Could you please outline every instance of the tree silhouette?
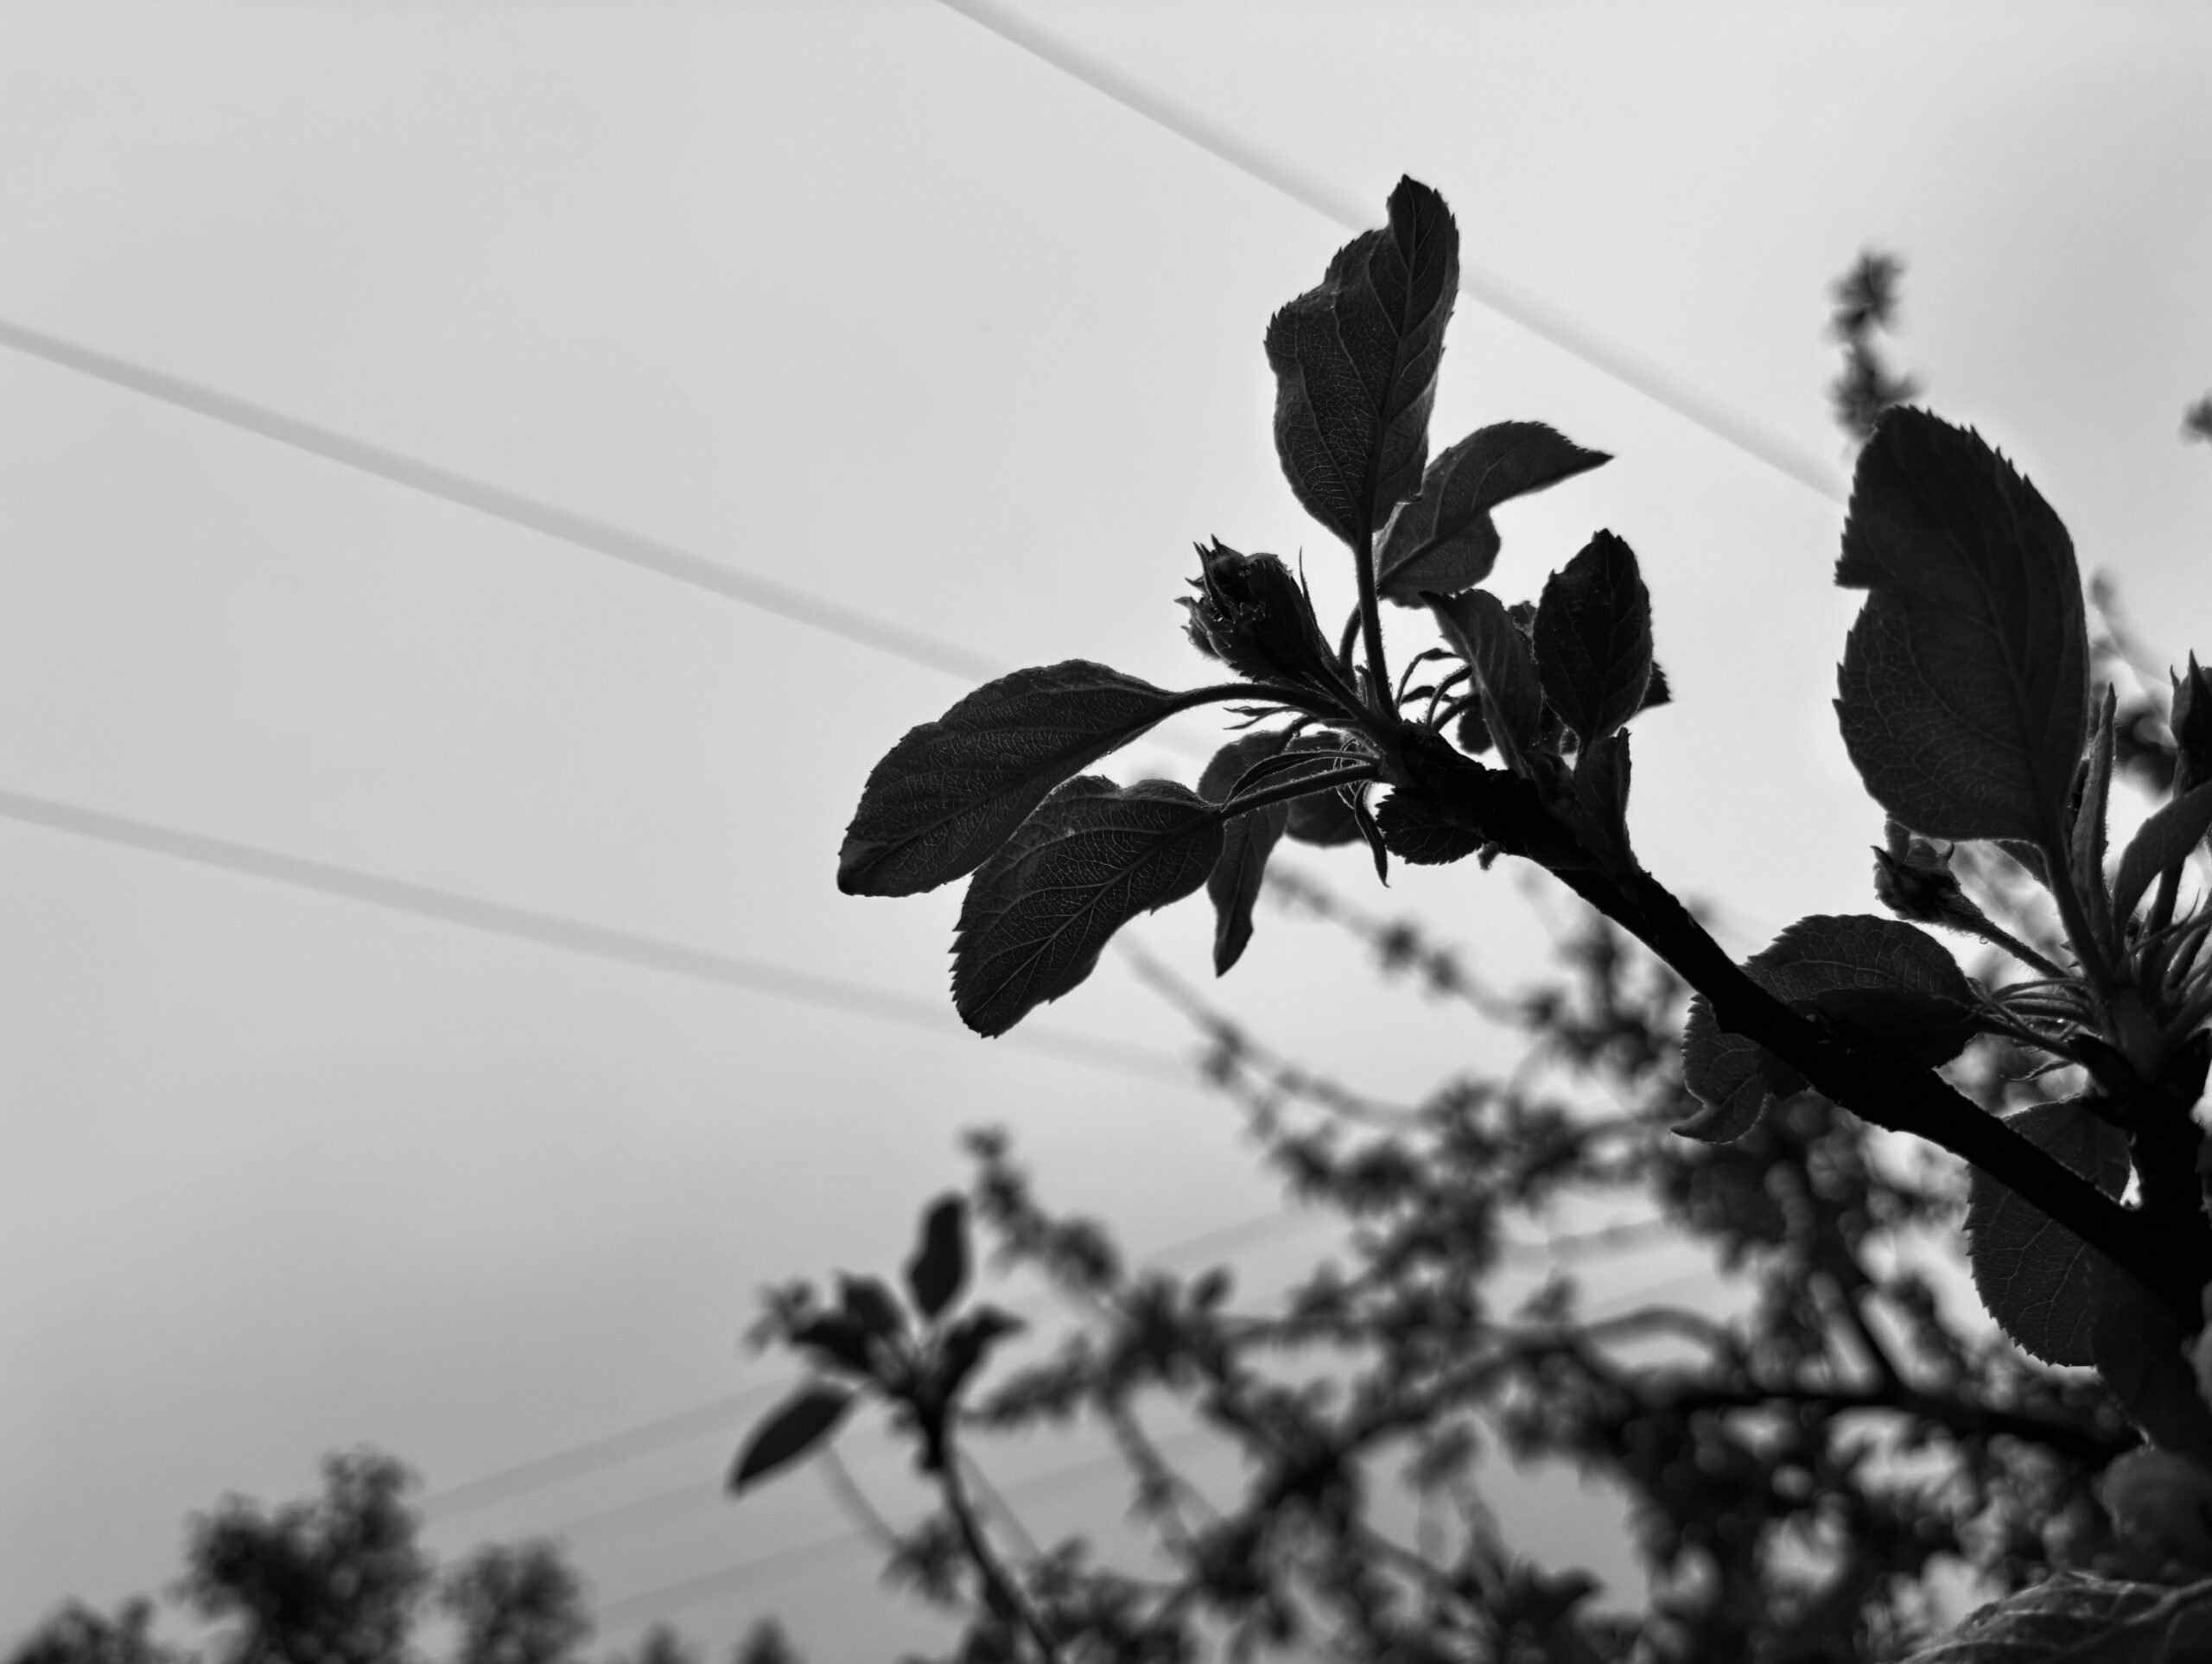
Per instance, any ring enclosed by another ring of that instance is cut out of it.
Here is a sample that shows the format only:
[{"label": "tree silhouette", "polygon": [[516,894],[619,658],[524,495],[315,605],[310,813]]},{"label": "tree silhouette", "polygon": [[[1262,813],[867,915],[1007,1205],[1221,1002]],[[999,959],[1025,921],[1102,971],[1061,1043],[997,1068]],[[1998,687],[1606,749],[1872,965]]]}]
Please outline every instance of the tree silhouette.
[{"label": "tree silhouette", "polygon": [[[1607,461],[1537,422],[1497,423],[1429,455],[1427,421],[1457,278],[1457,227],[1440,196],[1411,180],[1267,329],[1279,457],[1294,494],[1349,551],[1359,604],[1338,631],[1322,627],[1303,581],[1276,557],[1202,545],[1187,633],[1234,680],[1178,694],[1084,660],[1014,672],[906,734],[870,774],[839,856],[842,889],[894,897],[969,880],[954,940],[953,1004],[986,1037],[1080,987],[1123,923],[1205,889],[1216,913],[1216,973],[1238,962],[1282,842],[1364,843],[1376,867],[1515,857],[1548,874],[1586,910],[1554,985],[1499,996],[1414,926],[1366,919],[1303,879],[1293,888],[1431,982],[1521,1026],[1530,1062],[1507,1078],[1453,1081],[1412,1108],[1377,1104],[1276,1057],[1156,964],[1146,971],[1211,1038],[1212,1072],[1294,1196],[1344,1223],[1344,1254],[1265,1305],[1240,1310],[1229,1276],[1132,1272],[1103,1227],[1046,1209],[998,1135],[978,1136],[973,1196],[932,1204],[901,1299],[873,1278],[776,1291],[764,1327],[817,1373],[742,1449],[731,1480],[741,1491],[810,1452],[862,1404],[885,1405],[937,1490],[936,1510],[899,1540],[892,1569],[969,1618],[957,1658],[1165,1660],[1289,1647],[1361,1659],[1745,1659],[2159,1660],[2212,1656],[2212,1340],[2197,1342],[2212,1258],[2195,1112],[2212,1057],[2212,920],[2199,862],[2212,822],[2212,676],[2145,677],[2105,594],[2086,600],[2066,528],[2031,484],[1977,435],[1917,409],[1873,343],[1894,319],[1897,263],[1866,255],[1838,289],[1836,416],[1860,447],[1836,581],[1862,599],[1838,676],[1840,738],[1887,824],[1872,888],[1889,914],[1807,918],[1741,965],[1636,856],[1627,821],[1632,731],[1669,693],[1653,657],[1653,604],[1629,543],[1601,530],[1527,603],[1507,607],[1484,587],[1501,550],[1491,509]],[[1742,1309],[1586,1311],[1568,1277],[1505,1295],[1507,1252],[1570,1197],[1638,1198],[1737,1281]],[[1082,1535],[1047,1546],[984,1508],[971,1445],[1084,1418],[1115,1440],[1154,1547],[1141,1566],[1109,1566]],[[1605,1611],[1578,1568],[1531,1566],[1499,1539],[1473,1481],[1477,1453],[1491,1446],[1599,1476],[1628,1496],[1652,1591],[1641,1610]],[[1003,1261],[1053,1280],[1091,1315],[1043,1356],[985,1374],[1010,1320],[963,1302],[972,1216]],[[1196,788],[1083,772],[1167,716],[1214,703],[1240,720]],[[1160,1422],[1237,1454],[1241,1485],[1202,1487],[1166,1456]],[[2000,1599],[1948,1641],[1942,1580],[1961,1575]],[[2107,847],[2116,778],[2159,800],[2125,848]],[[1436,632],[1393,676],[1383,603]],[[1941,1274],[1961,1228],[1980,1311]]]},{"label": "tree silhouette", "polygon": [[[188,1524],[185,1569],[175,1587],[188,1610],[215,1626],[207,1664],[412,1664],[422,1658],[419,1626],[429,1608],[441,1608],[458,1623],[459,1638],[450,1664],[580,1664],[592,1627],[582,1584],[556,1544],[543,1540],[480,1547],[443,1572],[419,1540],[419,1518],[406,1499],[414,1480],[397,1460],[361,1450],[326,1458],[320,1495],[270,1508],[233,1496]],[[8,1654],[9,1664],[201,1664],[198,1654],[155,1638],[156,1603],[143,1597],[124,1603],[112,1617],[70,1601]],[[655,1625],[632,1654],[609,1664],[699,1664],[700,1654],[670,1627]],[[764,1621],[730,1654],[734,1664],[801,1664],[779,1629]]]}]

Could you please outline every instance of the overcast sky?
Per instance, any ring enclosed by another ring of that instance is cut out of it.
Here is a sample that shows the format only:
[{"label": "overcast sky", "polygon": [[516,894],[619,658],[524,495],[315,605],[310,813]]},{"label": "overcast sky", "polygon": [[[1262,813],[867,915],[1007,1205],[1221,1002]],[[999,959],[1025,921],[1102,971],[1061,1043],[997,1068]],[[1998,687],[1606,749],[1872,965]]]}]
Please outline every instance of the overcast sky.
[{"label": "overcast sky", "polygon": [[[43,799],[942,1004],[956,890],[897,903],[839,897],[834,852],[869,764],[962,683],[704,589],[280,445],[17,350],[0,359],[0,1637],[72,1592],[105,1602],[170,1575],[182,1515],[226,1491],[299,1495],[324,1450],[371,1441],[416,1464],[433,1493],[779,1377],[734,1344],[764,1281],[893,1261],[925,1198],[961,1177],[957,1129],[1002,1121],[1054,1200],[1103,1212],[1141,1250],[1265,1214],[1274,1204],[1218,1099],[1100,1064],[830,1010],[435,922],[25,822]],[[1200,676],[1172,607],[1198,537],[1306,556],[1332,607],[1350,583],[1277,473],[1260,332],[1344,238],[1327,219],[939,3],[10,7],[0,11],[0,319],[217,390],[1017,664],[1087,656],[1172,685]],[[2212,644],[2212,451],[2177,441],[2180,410],[2212,386],[2212,12],[2184,6],[1274,5],[1026,5],[1059,39],[1374,218],[1402,171],[1445,192],[1471,273],[1704,398],[1840,484],[1846,460],[1824,404],[1826,285],[1868,244],[1906,259],[1902,362],[2030,471],[2161,657]],[[1866,910],[1875,812],[1851,776],[1827,702],[1853,599],[1830,587],[1839,503],[1467,299],[1448,335],[1435,433],[1535,417],[1619,460],[1507,514],[1496,588],[1517,600],[1603,524],[1640,552],[1676,704],[1639,727],[1634,830],[1646,863],[1681,892],[1721,899],[1738,951],[1805,911]],[[635,1597],[842,1527],[809,1475],[729,1509],[714,1482],[760,1400],[554,1483],[436,1515],[437,1544],[568,1526],[616,1641],[661,1612],[709,1636],[772,1606],[817,1660],[880,1654],[917,1630],[859,1550],[775,1565],[694,1606]],[[1376,985],[1351,943],[1267,911],[1222,1001],[1308,1062],[1395,1095],[1503,1053],[1454,1016]],[[1503,982],[1538,967],[1539,912],[1510,872],[1402,872],[1377,905],[1420,912]],[[1113,961],[1032,1027],[1185,1052],[1188,1029]],[[1192,905],[1139,932],[1173,966],[1203,977],[1210,921]],[[1118,1514],[1103,1473],[1035,1488],[1046,1525]],[[1237,1251],[1263,1286],[1313,1244],[1295,1223]],[[1366,897],[1365,856],[1300,849],[1304,867]],[[853,1466],[897,1499],[897,1458],[862,1427]],[[1649,1260],[1590,1274],[1600,1299],[1681,1271]],[[1186,757],[1148,741],[1131,763],[1190,778]],[[1007,1481],[1069,1458],[1042,1448],[1004,1458]]]}]

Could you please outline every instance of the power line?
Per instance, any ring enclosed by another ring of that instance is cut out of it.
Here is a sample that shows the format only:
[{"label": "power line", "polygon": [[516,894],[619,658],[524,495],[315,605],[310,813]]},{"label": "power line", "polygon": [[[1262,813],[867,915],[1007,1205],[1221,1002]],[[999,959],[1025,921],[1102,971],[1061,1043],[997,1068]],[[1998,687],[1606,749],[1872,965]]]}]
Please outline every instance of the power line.
[{"label": "power line", "polygon": [[[679,1610],[721,1595],[737,1592],[763,1572],[818,1558],[868,1542],[861,1531],[849,1527],[835,1534],[774,1550],[709,1572],[633,1594],[599,1607],[597,1616],[601,1623],[618,1619],[639,1610]],[[1056,1486],[1084,1472],[1109,1467],[1122,1459],[1122,1453],[1115,1449],[995,1487],[1005,1496]],[[1156,1441],[1159,1449],[1167,1451],[1211,1435],[1212,1430],[1203,1426],[1183,1430]]]},{"label": "power line", "polygon": [[[533,944],[953,1037],[960,1036],[939,1003],[768,961],[735,956],[234,842],[0,788],[0,816],[110,843]],[[1119,1040],[1061,1031],[1025,1029],[1001,1039],[1029,1051],[1155,1083],[1193,1083],[1193,1066],[1171,1051]]]},{"label": "power line", "polygon": [[[1659,363],[1577,322],[1511,281],[1461,263],[1460,289],[1469,298],[1808,489],[1839,504],[1847,499],[1833,469],[1718,397],[1701,391]],[[1373,209],[1212,119],[1198,109],[1177,102],[996,0],[940,0],[942,3],[995,35],[1229,165],[1356,232],[1372,227]]]},{"label": "power line", "polygon": [[[440,1518],[485,1507],[712,1432],[726,1432],[730,1413],[803,1384],[803,1377],[790,1376],[762,1383],[602,1436],[555,1450],[512,1466],[427,1495],[419,1505],[426,1518]],[[1140,1263],[1158,1267],[1191,1253],[1252,1240],[1312,1223],[1314,1216],[1279,1206],[1268,1211],[1170,1242],[1142,1256]],[[656,1507],[693,1490],[688,1487],[657,1494],[557,1527],[562,1532],[589,1526],[613,1515]],[[1046,1304],[1043,1296],[1030,1296],[1013,1303],[1016,1312]]]},{"label": "power line", "polygon": [[[425,1496],[419,1505],[425,1517],[435,1519],[475,1510],[710,1432],[727,1432],[729,1416],[736,1411],[804,1384],[797,1375],[768,1381],[598,1438],[569,1445]],[[1555,1234],[1535,1242],[1501,1242],[1498,1254],[1506,1263],[1548,1263],[1632,1249],[1675,1229],[1672,1221],[1649,1216],[1590,1229]],[[1156,1268],[1197,1253],[1252,1241],[1314,1223],[1314,1216],[1281,1207],[1176,1240],[1141,1255],[1140,1264]],[[696,1499],[697,1486],[688,1485],[661,1491],[556,1526],[554,1535],[596,1528],[620,1517],[660,1511],[671,1504]],[[1045,1304],[1041,1295],[1014,1301],[1017,1313]]]},{"label": "power line", "polygon": [[646,536],[173,375],[1,319],[0,346],[403,486],[947,675],[974,682],[1001,674],[1006,667],[969,648]]}]

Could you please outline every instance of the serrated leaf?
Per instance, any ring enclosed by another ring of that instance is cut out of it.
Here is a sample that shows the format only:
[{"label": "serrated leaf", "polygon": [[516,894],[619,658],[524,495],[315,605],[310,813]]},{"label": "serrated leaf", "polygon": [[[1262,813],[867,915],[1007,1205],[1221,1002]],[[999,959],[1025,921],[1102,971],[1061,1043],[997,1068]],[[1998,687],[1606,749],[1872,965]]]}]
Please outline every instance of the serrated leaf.
[{"label": "serrated leaf", "polygon": [[[1224,975],[1242,956],[1252,936],[1254,911],[1269,856],[1288,826],[1291,805],[1285,802],[1230,817],[1224,825],[1222,851],[1206,882],[1217,921],[1212,956],[1217,975]],[[1284,738],[1280,733],[1255,732],[1234,740],[1216,754],[1200,777],[1198,794],[1210,802],[1224,802],[1258,767],[1270,765],[1295,765],[1299,759],[1283,754]]]},{"label": "serrated leaf", "polygon": [[[2092,1251],[2074,1234],[1978,1168],[1971,1172],[1967,1223],[1969,1266],[1983,1304],[2016,1344],[2047,1363],[2082,1367],[2093,1362]],[[2036,1104],[2005,1118],[2010,1126],[2109,1196],[2118,1197],[2126,1187],[2130,1170],[2127,1139],[2075,1100]]]},{"label": "serrated leaf", "polygon": [[800,1458],[833,1432],[853,1402],[853,1394],[845,1389],[817,1384],[804,1389],[769,1415],[754,1432],[734,1464],[727,1484],[734,1494]]},{"label": "serrated leaf", "polygon": [[1426,593],[1448,596],[1469,588],[1490,575],[1501,543],[1490,510],[1513,498],[1536,492],[1611,460],[1609,454],[1577,446],[1544,423],[1510,421],[1478,429],[1438,454],[1424,472],[1419,495],[1399,508],[1376,551],[1377,587],[1381,598],[1408,606],[1419,605]]},{"label": "serrated leaf", "polygon": [[1519,772],[1526,772],[1525,759],[1537,742],[1542,727],[1543,692],[1529,642],[1494,594],[1482,589],[1452,596],[1431,595],[1427,600],[1447,644],[1467,663],[1478,687],[1486,737],[1500,745],[1501,755]]},{"label": "serrated leaf", "polygon": [[2113,887],[2113,915],[2116,923],[2125,924],[2151,886],[2164,871],[2183,862],[2212,828],[2212,782],[2209,782],[2163,805],[2145,822],[2121,856]]},{"label": "serrated leaf", "polygon": [[942,1197],[925,1212],[915,1252],[904,1268],[906,1284],[916,1307],[925,1319],[935,1318],[960,1294],[969,1273],[965,1201],[957,1194]]},{"label": "serrated leaf", "polygon": [[1458,288],[1458,231],[1440,195],[1404,178],[1389,197],[1388,228],[1362,234],[1337,251],[1321,284],[1284,306],[1269,322],[1264,347],[1278,383],[1274,429],[1279,459],[1300,505],[1356,549],[1363,547],[1396,504],[1419,491],[1427,455],[1427,424],[1444,335]]},{"label": "serrated leaf", "polygon": [[1393,791],[1376,812],[1376,822],[1389,852],[1414,865],[1440,865],[1458,861],[1476,853],[1482,846],[1481,836],[1448,820],[1434,800],[1417,790],[1402,787]]},{"label": "serrated leaf", "polygon": [[[1748,977],[1793,1008],[1815,1010],[1864,1028],[1916,1062],[1932,1067],[1956,1055],[1976,1029],[1971,986],[1942,944],[1908,924],[1867,916],[1813,916],[1796,922],[1744,966]],[[1786,1097],[1806,1089],[1802,1075],[1745,1037],[1723,1031],[1702,995],[1692,1000],[1683,1041],[1684,1084],[1706,1107],[1673,1128],[1679,1134],[1713,1142],[1728,1142],[1751,1129],[1770,1097]]]},{"label": "serrated leaf", "polygon": [[1085,776],[1058,788],[976,874],[963,900],[954,946],[953,993],[956,1007],[969,1026],[987,1037],[1003,1033],[1036,1006],[1059,998],[1087,979],[1111,935],[1130,918],[1186,896],[1203,885],[1220,854],[1223,835],[1218,810],[1184,786],[1150,779],[1122,788],[1103,777]]},{"label": "serrated leaf", "polygon": [[2066,798],[2088,730],[2088,645],[2079,572],[2066,528],[2033,487],[1978,435],[1910,407],[1889,410],[1859,457],[1836,581],[1869,593],[1847,641],[1836,705],[1847,748],[1870,794],[1897,820],[1925,835],[1951,840],[1989,838],[2063,848]]},{"label": "serrated leaf", "polygon": [[961,700],[939,720],[911,729],[872,771],[841,849],[838,883],[845,893],[890,896],[918,893],[965,875],[998,849],[1052,789],[1181,708],[1179,696],[1099,664],[1076,660],[1016,672],[989,683]]},{"label": "serrated leaf", "polygon": [[2176,1586],[2114,1580],[2063,1571],[2051,1578],[1977,1610],[1955,1633],[1910,1655],[1905,1664],[2191,1664],[2212,1654],[2212,1581]]},{"label": "serrated leaf", "polygon": [[[1682,1042],[1684,1083],[1702,1108],[1671,1127],[1675,1134],[1713,1143],[1732,1142],[1751,1130],[1770,1100],[1789,1098],[1807,1088],[1802,1075],[1751,1041],[1719,1029],[1707,997],[1700,994],[1691,999]],[[1766,978],[1747,965],[1751,980],[1766,985]]]},{"label": "serrated leaf", "polygon": [[1586,747],[1615,730],[1642,708],[1652,669],[1652,642],[1649,598],[1630,547],[1609,531],[1601,531],[1564,568],[1552,575],[1542,593],[1533,628],[1535,656],[1541,688],[1550,706]]}]

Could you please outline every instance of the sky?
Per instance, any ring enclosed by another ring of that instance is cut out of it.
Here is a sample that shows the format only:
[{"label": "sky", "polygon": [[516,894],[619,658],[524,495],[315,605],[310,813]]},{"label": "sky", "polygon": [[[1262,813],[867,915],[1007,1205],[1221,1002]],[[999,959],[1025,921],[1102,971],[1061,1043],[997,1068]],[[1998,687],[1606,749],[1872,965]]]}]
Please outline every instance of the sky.
[{"label": "sky", "polygon": [[[1200,676],[1172,608],[1200,537],[1304,556],[1327,611],[1351,584],[1276,470],[1261,333],[1272,309],[1315,281],[1344,231],[1269,179],[1370,211],[1409,172],[1452,202],[1471,279],[1524,321],[1463,297],[1448,337],[1433,431],[1537,418],[1618,460],[1505,514],[1497,590],[1519,600],[1602,525],[1638,550],[1676,703],[1639,726],[1632,827],[1645,864],[1681,893],[1716,899],[1740,953],[1804,912],[1865,911],[1878,815],[1856,786],[1827,706],[1853,599],[1830,586],[1841,505],[1621,380],[1656,381],[1842,486],[1847,461],[1824,403],[1826,285],[1870,245],[1907,263],[1898,360],[2031,473],[2162,658],[2212,645],[2212,451],[2178,441],[2181,409],[2212,387],[2212,12],[2181,5],[1040,4],[732,4],[0,6],[0,319],[529,498],[718,568],[794,587],[1009,666],[1084,656],[1173,686]],[[67,1593],[106,1602],[172,1574],[184,1515],[223,1494],[301,1495],[325,1450],[374,1443],[423,1474],[436,1545],[566,1528],[615,1643],[660,1615],[714,1636],[772,1607],[817,1658],[873,1654],[929,1632],[855,1547],[776,1561],[682,1597],[653,1593],[838,1534],[842,1516],[805,1474],[728,1507],[715,1482],[785,1369],[739,1347],[764,1283],[896,1261],[923,1203],[961,1178],[960,1128],[1002,1123],[1053,1203],[1100,1213],[1142,1253],[1276,1210],[1226,1104],[1166,1069],[1190,1032],[1118,962],[1027,1025],[1061,1050],[968,1037],[942,1001],[956,890],[893,903],[838,895],[834,853],[870,763],[963,684],[702,586],[346,467],[17,349],[0,347],[0,1622],[11,1636]],[[1507,1057],[1499,1038],[1377,982],[1340,936],[1264,911],[1251,952],[1213,994],[1262,1038],[1387,1096]],[[461,926],[82,835],[122,818],[696,951],[687,973]],[[1302,867],[1373,906],[1421,916],[1499,982],[1534,974],[1561,905],[1500,869],[1401,872],[1378,897],[1362,854],[1299,850]],[[1047,1528],[1119,1513],[1105,1472],[1050,1477],[1082,1451],[1016,1449],[999,1458]],[[863,984],[899,1007],[890,1022],[730,986],[728,956]],[[1500,1476],[1530,1546],[1567,1553],[1603,1502]],[[1325,1240],[1295,1215],[1225,1241],[1261,1289]],[[467,1483],[708,1405],[652,1448],[466,1491]],[[1150,101],[1132,111],[977,21],[1007,15]],[[1204,978],[1211,921],[1192,905],[1134,932],[1184,975]],[[888,1443],[857,1428],[850,1465],[894,1506],[906,1494]],[[1591,1269],[1595,1299],[1682,1274],[1683,1261]],[[1195,111],[1262,178],[1160,124]],[[1128,765],[1190,779],[1185,751],[1148,740]]]}]

